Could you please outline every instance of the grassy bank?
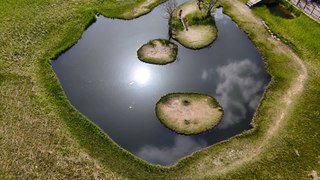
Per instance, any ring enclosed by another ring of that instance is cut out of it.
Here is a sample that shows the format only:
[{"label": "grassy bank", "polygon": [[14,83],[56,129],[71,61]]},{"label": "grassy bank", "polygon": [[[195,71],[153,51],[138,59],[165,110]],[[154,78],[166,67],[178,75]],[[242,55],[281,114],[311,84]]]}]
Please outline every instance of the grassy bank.
[{"label": "grassy bank", "polygon": [[[272,178],[295,179],[308,178],[308,174],[313,170],[320,172],[319,158],[320,154],[319,130],[320,74],[320,66],[318,58],[319,48],[318,40],[319,28],[308,18],[303,15],[290,21],[276,18],[269,14],[263,6],[253,10],[263,17],[274,33],[283,36],[304,61],[308,71],[307,81],[300,81],[299,77],[304,72],[291,51],[269,36],[262,24],[258,23],[239,1],[228,0],[222,1],[226,11],[232,17],[254,42],[264,58],[268,71],[272,75],[272,80],[254,118],[254,129],[232,139],[193,154],[176,165],[168,168],[150,165],[136,158],[116,145],[92,123],[76,111],[67,100],[50,65],[50,60],[71,46],[78,40],[85,29],[94,19],[94,15],[98,12],[110,17],[131,18],[128,12],[141,10],[141,14],[145,13],[154,5],[163,1],[148,1],[148,6],[143,6],[146,0],[128,1],[101,1],[82,0],[76,1],[20,0],[0,2],[0,100],[0,177],[40,179],[55,178],[59,179],[98,178],[109,179],[136,178],[155,179],[186,178],[193,179],[217,177],[235,179],[254,178],[267,179]],[[296,84],[304,84],[302,91],[292,92]],[[312,25],[314,34],[309,35],[310,31],[306,31],[306,25]],[[291,102],[285,101],[286,96]],[[281,110],[286,110],[284,116]],[[290,31],[286,30],[295,27]]]},{"label": "grassy bank", "polygon": [[[64,1],[60,0],[50,1],[24,1],[20,1],[6,1],[0,3],[0,17],[1,21],[0,30],[0,72],[2,81],[0,85],[1,100],[0,111],[1,123],[0,134],[0,172],[8,177],[20,178],[24,177],[45,179],[49,178],[92,178],[96,177],[105,178],[115,178],[140,176],[140,173],[147,174],[152,168],[118,147],[94,125],[74,109],[66,98],[55,75],[50,66],[50,60],[73,45],[81,36],[86,27],[94,20],[95,13],[100,12],[111,17],[115,11],[107,11],[111,9],[117,9],[117,15],[123,18],[123,13],[141,5],[146,1],[134,1],[123,3],[117,3],[117,1],[76,1]],[[156,0],[153,4],[161,2]]]}]

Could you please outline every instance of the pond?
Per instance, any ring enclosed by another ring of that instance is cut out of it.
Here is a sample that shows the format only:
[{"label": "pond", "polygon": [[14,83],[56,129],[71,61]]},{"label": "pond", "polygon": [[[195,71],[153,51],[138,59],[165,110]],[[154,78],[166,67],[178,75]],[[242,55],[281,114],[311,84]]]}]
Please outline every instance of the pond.
[{"label": "pond", "polygon": [[[252,43],[230,18],[222,13],[222,9],[217,9],[214,15],[218,31],[217,40],[209,47],[199,50],[191,50],[179,45],[178,60],[173,63],[163,66],[147,64],[137,59],[137,51],[142,45],[150,40],[158,38],[168,38],[168,21],[163,17],[164,10],[159,6],[147,15],[129,21],[113,19],[98,16],[97,21],[86,30],[81,38],[75,45],[52,62],[52,66],[61,83],[67,97],[76,109],[97,125],[120,146],[135,155],[144,160],[155,164],[168,165],[172,164],[182,157],[189,155],[193,152],[222,141],[251,128],[250,124],[251,120],[270,78],[265,70],[264,63],[258,51]],[[214,96],[224,109],[224,116],[220,124],[215,128],[207,132],[198,135],[186,136],[177,134],[163,126],[157,118],[155,112],[155,105],[162,96],[175,92],[189,92],[204,93]]]}]

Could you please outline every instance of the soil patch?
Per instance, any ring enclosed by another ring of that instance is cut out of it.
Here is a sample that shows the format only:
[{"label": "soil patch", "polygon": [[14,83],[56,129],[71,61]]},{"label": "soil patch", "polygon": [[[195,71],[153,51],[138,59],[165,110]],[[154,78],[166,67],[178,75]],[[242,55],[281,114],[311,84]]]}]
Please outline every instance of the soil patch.
[{"label": "soil patch", "polygon": [[216,32],[215,28],[211,26],[190,26],[188,30],[189,31],[178,31],[174,33],[176,35],[172,36],[183,45],[188,47],[190,48],[197,49],[208,46],[209,45],[215,40],[216,36],[214,35]]},{"label": "soil patch", "polygon": [[315,170],[314,170],[308,175],[314,180],[320,180],[320,178]]},{"label": "soil patch", "polygon": [[168,40],[162,39],[157,39],[149,42],[150,43],[145,44],[139,49],[137,53],[140,60],[147,63],[156,64],[167,64],[172,62],[176,60],[177,52],[178,48],[176,44],[173,43]]},{"label": "soil patch", "polygon": [[198,134],[202,132],[206,131],[216,126],[220,121],[223,115],[223,111],[221,107],[217,101],[212,97],[208,95],[203,94],[189,93],[176,93],[172,94],[169,94],[163,97],[159,101],[156,106],[156,112],[157,116],[162,123],[167,127],[172,130],[178,133],[187,135],[194,134]]}]

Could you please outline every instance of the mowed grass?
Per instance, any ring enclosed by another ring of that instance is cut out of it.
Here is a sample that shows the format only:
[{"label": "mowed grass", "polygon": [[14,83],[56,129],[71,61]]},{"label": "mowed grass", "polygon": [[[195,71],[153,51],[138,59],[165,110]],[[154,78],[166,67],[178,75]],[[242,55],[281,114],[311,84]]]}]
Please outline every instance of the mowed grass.
[{"label": "mowed grass", "polygon": [[[318,57],[319,47],[318,40],[319,30],[316,26],[311,30],[316,31],[313,35],[305,35],[310,32],[305,30],[307,24],[313,24],[313,21],[303,15],[294,20],[280,20],[267,13],[263,7],[255,11],[262,16],[276,34],[281,34],[303,59],[308,69],[308,79],[303,92],[295,101],[279,130],[265,142],[264,138],[268,129],[274,125],[277,113],[285,103],[279,101],[285,94],[289,85],[296,80],[300,68],[286,52],[279,53],[275,45],[267,41],[266,31],[257,26],[252,25],[244,14],[239,14],[232,5],[234,1],[224,1],[225,10],[248,34],[263,55],[269,72],[272,76],[272,81],[259,107],[253,123],[256,128],[230,140],[208,148],[182,160],[178,165],[167,168],[150,165],[136,158],[116,145],[92,123],[76,111],[67,100],[50,65],[50,60],[73,45],[81,36],[86,27],[94,20],[94,15],[98,12],[111,17],[132,18],[127,14],[135,7],[140,7],[142,15],[147,12],[143,6],[144,0],[128,1],[103,1],[81,0],[75,1],[53,0],[23,0],[11,1],[5,0],[0,3],[0,117],[0,178],[59,179],[87,179],[91,178],[112,179],[175,179],[223,178],[238,179],[268,179],[272,178],[285,179],[297,179],[308,178],[308,174],[313,170],[320,172],[319,110],[320,94],[320,69]],[[261,152],[246,161],[245,158],[257,153],[260,142],[264,142]],[[296,30],[286,31],[287,26],[294,26]],[[149,8],[163,1],[153,1]],[[309,38],[299,38],[300,35]]]}]

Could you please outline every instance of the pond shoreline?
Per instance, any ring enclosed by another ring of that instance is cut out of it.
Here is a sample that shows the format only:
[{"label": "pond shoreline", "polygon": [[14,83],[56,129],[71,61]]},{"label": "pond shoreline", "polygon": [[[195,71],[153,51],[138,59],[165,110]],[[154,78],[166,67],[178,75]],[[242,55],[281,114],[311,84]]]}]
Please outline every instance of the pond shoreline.
[{"label": "pond shoreline", "polygon": [[[292,47],[296,46],[296,50],[301,57],[306,59],[305,63],[310,74],[308,80],[305,85],[304,94],[294,101],[294,106],[285,117],[285,124],[280,123],[281,129],[263,146],[258,146],[260,153],[248,159],[242,159],[246,154],[241,154],[257,138],[261,139],[272,122],[268,122],[268,110],[277,105],[282,106],[280,100],[286,93],[288,88],[297,75],[295,68],[290,68],[283,74],[283,67],[299,67],[293,62],[285,59],[286,55],[282,53],[280,59],[273,58],[268,52],[264,54],[268,69],[273,78],[256,113],[254,120],[255,129],[223,142],[195,153],[170,167],[156,166],[141,160],[121,148],[117,145],[95,125],[75,109],[66,98],[61,86],[50,65],[50,61],[75,44],[80,38],[94,16],[98,12],[112,18],[124,18],[120,16],[136,4],[113,4],[109,2],[97,3],[80,3],[66,6],[67,1],[56,3],[52,2],[43,8],[43,4],[17,5],[29,9],[19,8],[14,9],[16,14],[23,13],[24,17],[28,19],[27,25],[19,19],[14,19],[10,22],[5,21],[2,27],[4,34],[12,43],[6,45],[1,53],[4,59],[1,63],[2,70],[0,71],[2,96],[1,114],[5,123],[2,127],[8,135],[2,136],[2,140],[6,142],[6,146],[2,146],[5,156],[1,156],[1,163],[5,164],[0,171],[0,177],[9,178],[22,177],[39,178],[43,177],[60,178],[69,178],[80,177],[85,178],[100,177],[105,179],[140,178],[158,179],[189,178],[255,178],[259,177],[266,178],[278,177],[307,178],[313,167],[319,173],[316,155],[319,151],[318,136],[319,123],[314,120],[318,118],[319,86],[317,72],[319,72],[319,63],[314,60],[315,50],[309,49],[310,45],[297,37],[291,38]],[[260,34],[246,21],[251,18],[239,18],[240,13],[236,9],[246,8],[243,3],[235,6],[233,1],[226,1],[222,3],[225,8],[225,12],[231,16],[255,43],[259,49],[265,49],[270,45],[266,42],[256,41]],[[19,17],[11,15],[13,4],[2,3],[0,7],[9,12],[3,17],[12,18]],[[37,33],[35,44],[25,47],[21,42],[30,42],[28,32]],[[62,12],[68,18],[68,22],[62,21],[60,17],[53,16]],[[46,11],[40,20],[33,12]],[[11,25],[25,31],[23,33],[14,29],[5,29]],[[46,22],[43,26],[30,29],[40,22]],[[300,18],[302,22],[311,22],[307,17]],[[285,31],[279,31],[279,34],[288,37]],[[215,157],[225,155],[227,159],[220,159]],[[18,38],[12,37],[16,32],[20,33]],[[271,26],[271,30],[277,30],[276,26]],[[18,58],[11,64],[12,57]],[[301,153],[298,158],[295,152]],[[30,57],[28,52],[34,53]],[[230,165],[221,164],[222,161]],[[297,28],[302,28],[298,23]]]},{"label": "pond shoreline", "polygon": [[[101,17],[85,32],[83,37],[71,50],[60,56],[58,60],[53,62],[52,66],[59,78],[70,102],[82,113],[95,123],[121,146],[141,158],[152,163],[166,165],[173,164],[180,158],[202,148],[229,138],[250,128],[250,123],[256,106],[270,77],[266,74],[260,54],[248,38],[231,19],[222,13],[222,9],[217,9],[215,14],[220,40],[211,47],[200,50],[191,50],[179,45],[179,61],[163,66],[149,65],[138,60],[136,56],[136,49],[141,48],[141,43],[146,42],[155,37],[165,37],[167,33],[167,20],[158,15],[162,13],[159,7],[146,16],[130,21],[113,20]],[[224,107],[225,115],[218,127],[206,132],[186,138],[167,129],[159,122],[154,112],[154,106],[159,98],[166,94],[179,91],[205,93],[218,98]],[[183,151],[176,151],[173,156],[167,154],[165,160],[155,156],[146,147],[157,149],[163,148],[174,149],[179,144],[187,139],[195,145]],[[162,141],[156,142],[150,140],[159,136],[163,136]],[[144,135],[131,130],[132,126],[136,126]],[[252,97],[250,98],[237,98],[231,94],[236,94],[240,97]],[[127,138],[119,132],[127,131]],[[120,72],[127,72],[128,76],[123,76]],[[246,59],[239,58],[229,59],[235,57],[246,57]],[[144,123],[142,119],[150,119]],[[91,44],[89,50],[86,44]],[[135,33],[134,38],[129,34]],[[243,106],[239,111],[238,105]],[[155,23],[149,27],[150,22]],[[112,48],[100,48],[102,47],[114,47]],[[241,85],[242,81],[247,83]]]}]

